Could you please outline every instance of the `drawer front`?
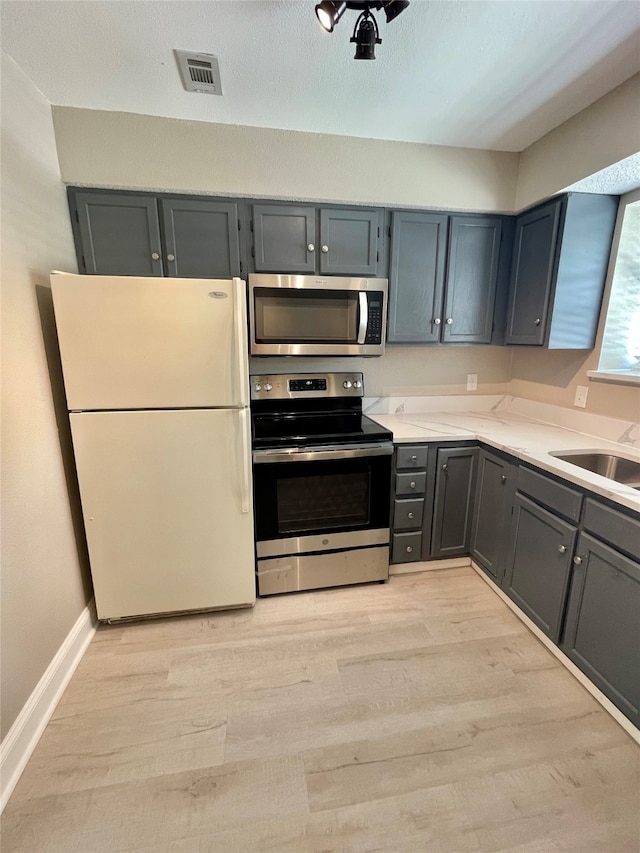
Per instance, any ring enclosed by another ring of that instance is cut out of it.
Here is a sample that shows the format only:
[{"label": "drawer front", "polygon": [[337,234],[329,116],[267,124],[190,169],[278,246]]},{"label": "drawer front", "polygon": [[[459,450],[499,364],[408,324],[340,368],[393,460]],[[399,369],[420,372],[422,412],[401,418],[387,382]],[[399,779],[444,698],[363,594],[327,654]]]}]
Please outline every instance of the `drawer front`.
[{"label": "drawer front", "polygon": [[428,447],[423,445],[421,446],[402,446],[397,448],[396,463],[396,468],[401,469],[426,468]]},{"label": "drawer front", "polygon": [[421,527],[423,514],[424,499],[394,500],[394,507],[393,526],[394,530],[413,529]]},{"label": "drawer front", "polygon": [[395,477],[395,495],[419,495],[424,494],[426,483],[426,473],[397,473]]},{"label": "drawer front", "polygon": [[543,475],[524,467],[520,467],[518,472],[517,489],[570,521],[577,522],[580,516],[582,494]]},{"label": "drawer front", "polygon": [[600,503],[592,499],[586,499],[583,525],[585,529],[617,549],[627,554],[640,562],[640,518],[630,516]]},{"label": "drawer front", "polygon": [[403,563],[417,561],[421,559],[422,536],[420,532],[405,533],[393,534],[392,539],[392,550],[391,563]]}]

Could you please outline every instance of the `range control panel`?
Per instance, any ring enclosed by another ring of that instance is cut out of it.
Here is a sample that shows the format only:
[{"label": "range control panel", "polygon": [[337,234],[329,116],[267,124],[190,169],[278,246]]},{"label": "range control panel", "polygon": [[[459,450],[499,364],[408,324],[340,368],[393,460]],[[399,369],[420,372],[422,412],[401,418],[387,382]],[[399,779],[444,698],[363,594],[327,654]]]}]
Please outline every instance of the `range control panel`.
[{"label": "range control panel", "polygon": [[348,373],[304,374],[284,374],[250,375],[250,400],[310,398],[317,397],[329,398],[334,397],[362,397],[364,393],[363,373],[352,372]]}]

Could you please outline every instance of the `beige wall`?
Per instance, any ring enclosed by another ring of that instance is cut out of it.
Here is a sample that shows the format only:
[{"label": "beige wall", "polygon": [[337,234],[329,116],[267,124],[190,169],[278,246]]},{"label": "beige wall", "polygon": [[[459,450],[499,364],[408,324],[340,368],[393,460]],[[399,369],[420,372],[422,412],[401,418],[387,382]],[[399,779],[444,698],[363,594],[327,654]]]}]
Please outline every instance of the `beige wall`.
[{"label": "beige wall", "polygon": [[440,207],[466,210],[511,211],[514,207],[519,154],[456,148],[180,120],[125,113],[54,107],[54,124],[63,181],[71,184],[257,197],[288,198],[394,206]]},{"label": "beige wall", "polygon": [[382,358],[285,358],[250,358],[250,373],[287,372],[360,371],[365,375],[365,396],[405,395],[409,396],[467,394],[466,388],[467,372],[478,373],[478,390],[472,394],[507,394],[510,377],[511,351],[506,347],[460,347],[446,346],[424,347],[404,347],[388,346]]},{"label": "beige wall", "polygon": [[640,151],[640,72],[594,103],[547,134],[522,152],[518,177],[515,209],[520,210]]},{"label": "beige wall", "polygon": [[59,376],[53,368],[53,393],[46,352],[54,337],[47,277],[50,268],[76,269],[64,191],[57,164],[50,106],[15,65],[3,52],[1,107],[1,178],[2,403],[2,584],[1,621],[2,677],[1,692],[2,738],[7,732],[88,601],[90,587],[86,567],[81,568],[75,534],[78,526],[77,502],[70,504],[63,457],[69,457],[68,429]]}]

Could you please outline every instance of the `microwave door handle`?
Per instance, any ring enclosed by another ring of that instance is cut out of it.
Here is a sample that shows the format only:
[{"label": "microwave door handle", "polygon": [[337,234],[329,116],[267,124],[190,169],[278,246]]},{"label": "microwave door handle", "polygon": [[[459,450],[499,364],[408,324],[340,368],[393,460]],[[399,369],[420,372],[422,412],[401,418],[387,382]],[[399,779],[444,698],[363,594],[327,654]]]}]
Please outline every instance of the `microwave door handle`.
[{"label": "microwave door handle", "polygon": [[358,293],[359,307],[359,325],[357,339],[357,344],[365,344],[366,333],[368,324],[368,302],[367,293],[361,291]]}]

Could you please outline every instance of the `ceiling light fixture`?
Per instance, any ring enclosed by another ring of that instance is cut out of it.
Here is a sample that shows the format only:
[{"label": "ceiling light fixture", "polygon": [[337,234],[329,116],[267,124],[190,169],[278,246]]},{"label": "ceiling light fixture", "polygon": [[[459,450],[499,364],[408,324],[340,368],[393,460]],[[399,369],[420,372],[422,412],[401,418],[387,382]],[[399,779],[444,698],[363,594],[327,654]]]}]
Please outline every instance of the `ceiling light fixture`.
[{"label": "ceiling light fixture", "polygon": [[331,33],[342,16],[347,9],[360,11],[361,13],[356,21],[350,42],[357,44],[354,59],[364,59],[371,60],[375,59],[375,44],[381,44],[377,22],[370,9],[384,10],[387,23],[391,22],[409,6],[409,0],[322,0],[315,7],[315,12],[319,22],[326,31]]}]

